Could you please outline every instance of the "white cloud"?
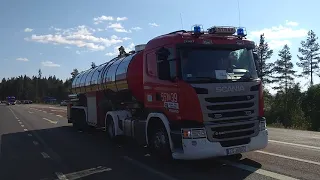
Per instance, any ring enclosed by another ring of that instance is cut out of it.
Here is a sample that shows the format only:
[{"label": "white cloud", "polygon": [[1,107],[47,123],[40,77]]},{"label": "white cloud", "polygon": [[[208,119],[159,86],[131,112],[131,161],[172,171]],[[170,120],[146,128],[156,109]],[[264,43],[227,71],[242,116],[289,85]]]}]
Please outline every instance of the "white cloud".
[{"label": "white cloud", "polygon": [[112,21],[115,19],[111,16],[105,16],[103,15],[99,17],[95,17],[94,20],[93,18],[94,24],[99,24],[104,22],[105,21]]},{"label": "white cloud", "polygon": [[110,28],[114,28],[123,29],[124,27],[119,23],[115,23],[111,24],[107,27]]},{"label": "white cloud", "polygon": [[94,24],[100,24],[106,21],[115,21],[113,20],[120,21],[124,21],[129,19],[126,17],[119,17],[115,18],[111,16],[107,16],[103,15],[102,16],[93,18]]},{"label": "white cloud", "polygon": [[25,38],[25,40],[29,41],[33,41],[41,43],[49,43],[57,45],[61,44],[66,45],[68,45],[64,48],[69,48],[70,46],[71,45],[79,47],[88,49],[92,51],[99,51],[103,50],[107,47],[123,42],[123,39],[120,38],[116,36],[112,36],[111,38],[107,38],[97,37],[93,35],[94,30],[93,29],[83,25],[75,28],[64,29],[55,34],[37,35],[33,34],[30,38]]},{"label": "white cloud", "polygon": [[128,20],[128,18],[126,17],[117,17],[117,21],[121,21]]},{"label": "white cloud", "polygon": [[127,37],[125,37],[121,39],[125,40],[131,40],[131,38]]},{"label": "white cloud", "polygon": [[70,49],[72,48],[70,46],[66,46],[63,48]]},{"label": "white cloud", "polygon": [[253,31],[248,34],[249,39],[255,40],[259,40],[261,34],[264,34],[267,41],[269,43],[270,47],[275,49],[280,48],[284,45],[286,44],[290,45],[291,44],[290,39],[306,37],[307,33],[309,31],[303,28],[294,28],[289,26],[298,26],[298,23],[289,21],[287,21],[285,25],[281,25],[272,27],[270,28],[265,28],[261,30]]},{"label": "white cloud", "polygon": [[272,40],[268,42],[269,47],[272,49],[279,49],[283,48],[283,46],[287,44],[289,47],[291,44],[292,43],[288,40]]},{"label": "white cloud", "polygon": [[24,32],[32,32],[34,30],[30,28],[26,28],[25,27]]},{"label": "white cloud", "polygon": [[110,23],[108,27],[106,27],[115,30],[113,31],[120,32],[131,33],[132,31],[131,30],[127,30],[119,23]]},{"label": "white cloud", "polygon": [[42,64],[42,65],[46,67],[60,67],[60,65],[58,64],[56,64],[51,61],[45,61],[40,63]]},{"label": "white cloud", "polygon": [[77,50],[76,53],[77,54],[81,54],[81,52]]},{"label": "white cloud", "polygon": [[[116,46],[115,45],[114,50],[113,52],[109,52],[104,55],[108,56],[115,56],[119,54],[119,50],[117,49],[121,46]],[[134,50],[135,44],[134,43],[130,43],[126,48],[125,46],[125,50],[127,53],[133,50]]]},{"label": "white cloud", "polygon": [[289,26],[298,26],[299,24],[299,23],[292,21],[290,21],[286,20],[286,25]]},{"label": "white cloud", "polygon": [[137,31],[142,30],[142,28],[140,27],[134,27],[130,29]]},{"label": "white cloud", "polygon": [[27,58],[19,58],[15,59],[18,61],[22,61],[26,62],[29,61]]},{"label": "white cloud", "polygon": [[150,23],[148,24],[152,27],[158,27],[159,25],[155,23]]}]

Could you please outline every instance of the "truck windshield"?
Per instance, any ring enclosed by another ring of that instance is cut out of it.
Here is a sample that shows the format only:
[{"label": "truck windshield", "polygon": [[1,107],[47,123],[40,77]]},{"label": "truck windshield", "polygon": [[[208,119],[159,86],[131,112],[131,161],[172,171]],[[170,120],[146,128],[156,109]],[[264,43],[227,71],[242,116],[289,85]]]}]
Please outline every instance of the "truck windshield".
[{"label": "truck windshield", "polygon": [[222,82],[245,81],[250,81],[258,78],[253,57],[252,50],[246,48],[233,50],[229,49],[199,49],[189,48],[187,49],[180,49],[181,68],[183,80],[188,81]]}]

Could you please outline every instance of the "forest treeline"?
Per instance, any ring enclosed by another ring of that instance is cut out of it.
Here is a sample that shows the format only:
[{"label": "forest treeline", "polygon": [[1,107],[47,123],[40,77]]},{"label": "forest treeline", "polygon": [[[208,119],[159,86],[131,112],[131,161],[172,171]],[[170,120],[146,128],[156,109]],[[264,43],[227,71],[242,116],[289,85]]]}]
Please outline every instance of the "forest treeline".
[{"label": "forest treeline", "polygon": [[[314,84],[314,78],[320,76],[320,71],[319,67],[320,61],[320,48],[318,42],[318,38],[314,32],[310,30],[305,40],[302,40],[299,48],[297,57],[293,58],[288,45],[284,45],[280,51],[276,52],[278,57],[277,59],[272,61],[271,58],[275,52],[269,46],[265,39],[264,33],[260,36],[260,40],[257,44],[255,50],[259,58],[259,62],[257,67],[259,75],[264,84],[264,90],[265,112],[268,124],[272,126],[320,131],[320,84]],[[58,101],[66,99],[71,87],[72,79],[79,73],[77,69],[74,69],[69,80],[62,80],[54,76],[42,77],[42,73],[40,69],[37,76],[28,77],[27,75],[17,77],[7,78],[3,78],[0,84],[0,97],[3,101],[8,96],[14,96],[20,100],[31,100],[35,102],[42,102],[44,97],[55,97]],[[303,77],[306,84],[301,84],[294,82],[297,77]],[[307,91],[302,91],[302,86],[306,87]],[[297,63],[293,63],[292,59],[297,59]],[[271,89],[277,93],[270,94]],[[92,62],[91,67],[97,66]],[[297,68],[300,72],[296,71]]]}]

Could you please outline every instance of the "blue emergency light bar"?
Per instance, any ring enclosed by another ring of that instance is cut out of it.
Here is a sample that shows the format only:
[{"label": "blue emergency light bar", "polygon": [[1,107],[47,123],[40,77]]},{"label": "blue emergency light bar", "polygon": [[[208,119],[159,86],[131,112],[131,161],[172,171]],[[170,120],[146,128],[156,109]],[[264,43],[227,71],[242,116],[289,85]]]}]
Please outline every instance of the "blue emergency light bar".
[{"label": "blue emergency light bar", "polygon": [[245,37],[247,35],[246,30],[244,27],[241,27],[237,28],[237,35],[243,37]]},{"label": "blue emergency light bar", "polygon": [[202,25],[195,25],[193,26],[192,27],[192,33],[195,34],[203,34],[204,32],[203,33],[203,29]]}]

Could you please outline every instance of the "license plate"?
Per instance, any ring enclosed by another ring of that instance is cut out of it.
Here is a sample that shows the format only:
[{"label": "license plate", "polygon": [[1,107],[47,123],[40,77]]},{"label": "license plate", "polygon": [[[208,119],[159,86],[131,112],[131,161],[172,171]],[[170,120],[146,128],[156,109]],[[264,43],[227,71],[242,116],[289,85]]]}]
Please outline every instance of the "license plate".
[{"label": "license plate", "polygon": [[246,152],[246,146],[240,146],[242,147],[238,147],[226,149],[227,156],[228,155],[239,154],[245,152]]}]

